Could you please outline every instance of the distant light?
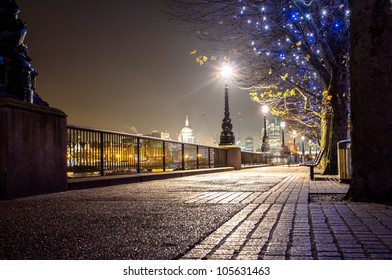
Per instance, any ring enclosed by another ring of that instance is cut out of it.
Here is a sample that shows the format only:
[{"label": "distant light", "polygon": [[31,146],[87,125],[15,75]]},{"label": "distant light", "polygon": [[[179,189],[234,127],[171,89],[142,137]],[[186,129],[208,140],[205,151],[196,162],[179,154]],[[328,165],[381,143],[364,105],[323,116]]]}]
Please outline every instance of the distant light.
[{"label": "distant light", "polygon": [[267,105],[263,105],[262,108],[262,112],[265,114],[267,114],[269,110],[269,107]]},{"label": "distant light", "polygon": [[283,130],[286,126],[286,124],[283,120],[280,124],[280,125]]}]

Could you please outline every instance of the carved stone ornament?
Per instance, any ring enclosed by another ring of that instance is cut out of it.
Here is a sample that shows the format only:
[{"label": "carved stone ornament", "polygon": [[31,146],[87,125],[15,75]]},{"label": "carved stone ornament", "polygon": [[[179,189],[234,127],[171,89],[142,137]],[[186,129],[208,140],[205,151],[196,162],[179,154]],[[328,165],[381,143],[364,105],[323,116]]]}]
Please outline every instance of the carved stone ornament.
[{"label": "carved stone ornament", "polygon": [[21,21],[18,17],[20,9],[15,0],[0,0],[0,97],[6,97],[25,101],[31,103],[48,106],[48,103],[41,99],[36,90],[36,77],[38,74],[37,70],[30,64],[31,58],[27,55],[28,47],[23,43],[27,32],[26,24]]}]

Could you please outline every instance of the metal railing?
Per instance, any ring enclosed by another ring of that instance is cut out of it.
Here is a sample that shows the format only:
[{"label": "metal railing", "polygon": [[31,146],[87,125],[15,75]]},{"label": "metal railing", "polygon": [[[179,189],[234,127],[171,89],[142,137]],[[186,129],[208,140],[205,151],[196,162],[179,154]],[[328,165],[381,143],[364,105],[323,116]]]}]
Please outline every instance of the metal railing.
[{"label": "metal railing", "polygon": [[262,153],[245,151],[241,151],[241,164],[242,166],[253,165],[277,165],[286,164],[290,163],[290,157],[286,155],[278,156],[266,153]]},{"label": "metal railing", "polygon": [[205,168],[223,167],[227,166],[227,150],[223,148],[192,144],[175,141],[124,133],[68,125],[67,130],[67,176],[71,177],[108,175],[113,174],[124,174],[148,172],[161,172]]},{"label": "metal railing", "polygon": [[[68,125],[67,130],[67,177],[74,177],[101,176],[107,175],[174,171],[206,168],[227,167],[227,149],[219,147],[215,147],[203,145],[186,143],[158,138],[125,133],[94,129],[72,125]],[[264,153],[241,151],[241,165],[273,165],[290,163],[290,159],[286,156],[276,156]]]}]

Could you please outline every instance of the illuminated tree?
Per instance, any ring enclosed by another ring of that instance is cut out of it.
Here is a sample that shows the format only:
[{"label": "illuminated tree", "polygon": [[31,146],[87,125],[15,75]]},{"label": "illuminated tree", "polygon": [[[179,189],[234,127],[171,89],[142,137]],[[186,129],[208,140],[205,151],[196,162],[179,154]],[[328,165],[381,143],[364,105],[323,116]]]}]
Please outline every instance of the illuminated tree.
[{"label": "illuminated tree", "polygon": [[[348,103],[348,82],[349,74],[347,70],[349,41],[347,0],[326,1],[282,0],[271,1],[267,0],[165,0],[165,11],[173,18],[187,24],[187,29],[202,39],[210,41],[216,50],[221,50],[239,65],[243,72],[242,86],[251,90],[253,99],[258,102],[275,104],[273,111],[295,124],[302,126],[304,131],[317,137],[321,133],[321,146],[327,147],[327,157],[325,157],[325,173],[337,173],[336,150],[336,142],[347,138],[349,104]],[[199,62],[203,62],[208,58],[199,56]],[[319,133],[315,127],[320,127]]]},{"label": "illuminated tree", "polygon": [[284,77],[283,75],[280,82],[272,85],[259,85],[248,88],[250,91],[249,95],[252,100],[261,104],[265,104],[269,106],[273,115],[280,116],[285,121],[289,131],[296,130],[299,135],[305,136],[313,142],[319,144],[321,136],[320,123],[323,118],[322,108],[321,104],[322,100],[321,95],[318,96],[297,84],[287,81],[287,73]]}]

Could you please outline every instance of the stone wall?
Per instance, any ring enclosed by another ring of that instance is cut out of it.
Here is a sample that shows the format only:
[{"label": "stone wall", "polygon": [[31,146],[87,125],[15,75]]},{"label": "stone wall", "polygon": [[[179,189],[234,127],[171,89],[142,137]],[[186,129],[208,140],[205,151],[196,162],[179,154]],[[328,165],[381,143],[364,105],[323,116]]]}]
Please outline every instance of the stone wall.
[{"label": "stone wall", "polygon": [[66,165],[67,129],[66,115],[61,111],[57,109],[28,103],[6,98],[0,98],[0,199],[10,199],[29,196],[63,191],[67,190]]}]

